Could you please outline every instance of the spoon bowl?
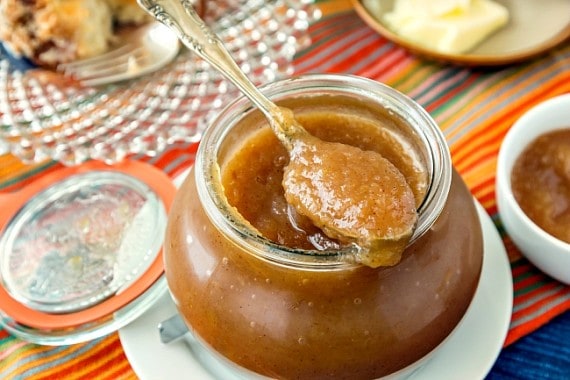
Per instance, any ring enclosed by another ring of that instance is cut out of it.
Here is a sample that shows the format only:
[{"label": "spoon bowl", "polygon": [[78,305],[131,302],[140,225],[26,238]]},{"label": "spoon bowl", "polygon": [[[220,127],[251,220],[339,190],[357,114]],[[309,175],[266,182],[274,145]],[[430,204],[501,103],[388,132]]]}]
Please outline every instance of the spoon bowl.
[{"label": "spoon bowl", "polygon": [[[417,221],[417,213],[413,192],[403,176],[394,165],[377,153],[338,143],[334,144],[325,142],[309,134],[295,118],[291,110],[277,106],[253,84],[235,62],[219,37],[212,32],[198,15],[188,0],[177,1],[169,0],[138,0],[140,5],[159,21],[174,31],[185,45],[218,70],[244,94],[265,116],[273,132],[289,153],[290,162],[287,166],[283,186],[288,203],[299,213],[308,218],[327,235],[344,243],[356,244],[360,253],[354,258],[367,266],[393,265],[399,262],[402,253],[411,237]],[[243,220],[239,214],[234,216]]]}]

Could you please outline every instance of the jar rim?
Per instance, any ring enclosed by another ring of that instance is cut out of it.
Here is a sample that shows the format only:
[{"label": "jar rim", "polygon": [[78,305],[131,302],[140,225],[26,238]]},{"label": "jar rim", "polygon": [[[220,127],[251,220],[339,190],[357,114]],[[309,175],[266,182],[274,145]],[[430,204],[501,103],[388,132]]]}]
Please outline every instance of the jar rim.
[{"label": "jar rim", "polygon": [[[274,100],[285,96],[334,92],[339,95],[346,94],[362,96],[404,117],[418,135],[425,148],[429,159],[427,167],[429,178],[427,190],[418,210],[419,219],[408,246],[412,244],[427,232],[439,216],[446,202],[451,183],[452,171],[451,156],[443,133],[428,112],[412,99],[391,87],[371,79],[345,74],[307,74],[270,83],[259,88],[265,95]],[[356,245],[328,251],[300,249],[287,247],[274,242],[261,235],[238,216],[237,211],[228,202],[220,188],[221,176],[217,158],[217,148],[241,117],[254,108],[250,101],[242,96],[231,103],[222,110],[204,132],[197,154],[195,164],[195,172],[198,194],[207,215],[217,228],[239,245],[263,259],[282,265],[307,269],[339,269],[359,264],[350,261],[358,247]]]}]

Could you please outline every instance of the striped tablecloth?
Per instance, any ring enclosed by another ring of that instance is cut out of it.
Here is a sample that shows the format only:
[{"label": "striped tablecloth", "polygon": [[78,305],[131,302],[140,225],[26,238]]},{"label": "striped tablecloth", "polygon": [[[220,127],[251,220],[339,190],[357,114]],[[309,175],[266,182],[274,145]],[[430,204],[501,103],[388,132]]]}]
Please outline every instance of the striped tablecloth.
[{"label": "striped tablecloth", "polygon": [[[515,342],[533,332],[570,308],[570,288],[542,274],[522,256],[503,230],[495,199],[495,173],[498,151],[505,134],[517,119],[531,107],[553,96],[570,92],[570,41],[541,57],[531,61],[498,69],[472,69],[445,65],[421,59],[392,44],[365,25],[352,9],[348,0],[317,1],[324,15],[309,28],[312,45],[297,55],[294,62],[296,74],[317,72],[348,73],[363,76],[388,84],[413,98],[431,114],[439,124],[448,140],[454,164],[475,196],[492,218],[501,234],[509,256],[514,282],[514,308],[504,352],[516,346]],[[90,342],[71,346],[49,347],[30,344],[12,336],[0,328],[0,378],[5,379],[132,379],[137,378],[126,359],[117,333]],[[11,155],[0,156],[0,191],[5,192],[16,190],[44,175],[60,168],[60,164],[50,161],[35,165],[24,165]],[[172,176],[184,169],[193,159],[196,146],[191,144],[178,144],[155,157],[133,157],[139,160],[149,162]],[[522,359],[514,364],[524,366],[524,351]]]}]

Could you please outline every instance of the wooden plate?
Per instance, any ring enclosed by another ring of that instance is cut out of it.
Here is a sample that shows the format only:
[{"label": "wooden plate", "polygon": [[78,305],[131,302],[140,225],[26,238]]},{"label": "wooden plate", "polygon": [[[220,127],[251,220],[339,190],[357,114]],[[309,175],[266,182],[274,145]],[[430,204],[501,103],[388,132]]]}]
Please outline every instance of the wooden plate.
[{"label": "wooden plate", "polygon": [[[496,0],[508,9],[510,18],[508,24],[490,36],[469,52],[462,54],[449,54],[438,52],[402,38],[390,30],[377,15],[372,15],[360,0],[351,0],[359,16],[371,27],[386,38],[418,55],[445,62],[470,66],[494,66],[510,64],[538,56],[566,40],[570,37],[570,0],[551,0],[531,1],[509,0]],[[378,8],[382,10],[380,17],[393,9],[394,0],[374,0],[380,3]]]}]

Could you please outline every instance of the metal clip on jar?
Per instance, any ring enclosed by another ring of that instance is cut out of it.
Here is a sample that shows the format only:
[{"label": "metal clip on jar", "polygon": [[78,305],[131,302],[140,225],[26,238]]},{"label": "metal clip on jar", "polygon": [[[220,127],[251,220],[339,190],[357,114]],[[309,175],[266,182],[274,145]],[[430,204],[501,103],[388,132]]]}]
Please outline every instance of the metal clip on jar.
[{"label": "metal clip on jar", "polygon": [[264,87],[263,91],[272,99],[293,109],[297,116],[317,110],[325,114],[346,113],[370,120],[381,128],[388,128],[413,162],[413,168],[427,177],[424,194],[419,200],[419,223],[400,263],[392,267],[370,268],[350,261],[350,248],[325,253],[317,251],[287,248],[265,238],[236,218],[220,184],[220,172],[250,134],[264,127],[264,120],[246,99],[238,99],[223,111],[204,134],[194,168],[178,192],[169,220],[165,246],[165,265],[168,284],[181,315],[196,338],[241,373],[272,378],[335,378],[368,379],[409,373],[423,363],[456,328],[469,307],[479,281],[483,255],[482,234],[473,198],[452,165],[446,141],[432,118],[415,102],[385,85],[358,77],[338,75],[311,75],[282,81]]}]

